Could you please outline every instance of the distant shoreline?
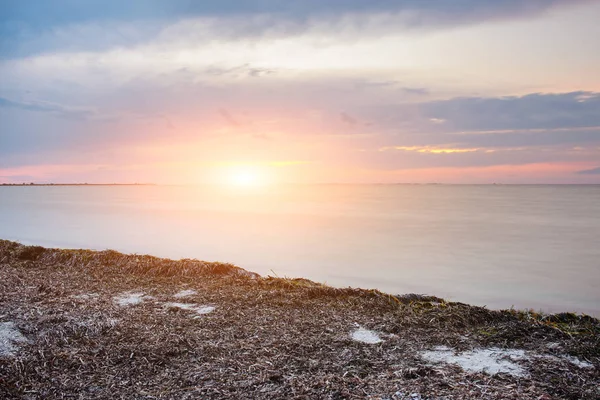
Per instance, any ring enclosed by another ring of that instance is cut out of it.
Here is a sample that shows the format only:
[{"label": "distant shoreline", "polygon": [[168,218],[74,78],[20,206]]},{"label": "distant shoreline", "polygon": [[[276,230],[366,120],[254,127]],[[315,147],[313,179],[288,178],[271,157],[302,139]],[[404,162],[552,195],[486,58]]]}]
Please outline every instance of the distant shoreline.
[{"label": "distant shoreline", "polygon": [[0,186],[157,186],[157,184],[151,183],[2,183]]},{"label": "distant shoreline", "polygon": [[[600,183],[440,183],[434,182],[412,183],[405,182],[389,183],[339,183],[333,182],[331,183],[281,183],[273,186],[600,186]],[[170,184],[148,183],[0,183],[0,186],[22,187],[39,186],[217,186],[218,184],[212,183],[190,184]]]}]

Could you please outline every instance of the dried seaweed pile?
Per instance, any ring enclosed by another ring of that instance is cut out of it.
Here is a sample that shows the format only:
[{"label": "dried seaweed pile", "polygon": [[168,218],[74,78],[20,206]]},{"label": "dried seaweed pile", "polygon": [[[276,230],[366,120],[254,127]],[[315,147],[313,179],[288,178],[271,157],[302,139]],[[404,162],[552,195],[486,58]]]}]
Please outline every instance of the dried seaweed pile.
[{"label": "dried seaweed pile", "polygon": [[[495,311],[427,296],[393,296],[372,290],[333,288],[302,279],[262,278],[232,265],[191,260],[174,261],[147,256],[127,255],[112,251],[58,250],[27,246],[0,240],[0,323],[11,323],[26,339],[10,357],[0,357],[0,398],[48,399],[57,398],[121,398],[162,399],[209,398],[316,398],[451,399],[474,398],[499,399],[595,399],[600,397],[600,322],[594,318],[567,313],[548,316],[528,311]],[[525,376],[471,372],[452,364],[430,364],[423,359],[422,352],[442,345],[459,352],[483,348],[522,349],[529,357],[518,362],[528,371]],[[360,327],[377,332],[383,341],[376,344],[356,342],[349,334]],[[116,298],[130,294],[132,302],[115,302]],[[213,312],[197,313],[197,305]],[[175,295],[187,289],[184,299]]]}]

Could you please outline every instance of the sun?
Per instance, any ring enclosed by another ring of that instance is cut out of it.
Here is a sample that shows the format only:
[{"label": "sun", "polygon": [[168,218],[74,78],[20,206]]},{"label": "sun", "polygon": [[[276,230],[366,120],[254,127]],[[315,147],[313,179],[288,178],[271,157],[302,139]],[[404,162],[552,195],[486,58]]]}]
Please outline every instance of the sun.
[{"label": "sun", "polygon": [[261,186],[266,184],[266,177],[264,171],[263,171],[256,167],[250,166],[236,166],[229,169],[226,178],[226,183],[229,185],[239,187],[254,187]]},{"label": "sun", "polygon": [[233,172],[231,176],[231,183],[237,186],[254,186],[258,184],[259,180],[259,176],[255,171],[247,170],[239,170]]}]

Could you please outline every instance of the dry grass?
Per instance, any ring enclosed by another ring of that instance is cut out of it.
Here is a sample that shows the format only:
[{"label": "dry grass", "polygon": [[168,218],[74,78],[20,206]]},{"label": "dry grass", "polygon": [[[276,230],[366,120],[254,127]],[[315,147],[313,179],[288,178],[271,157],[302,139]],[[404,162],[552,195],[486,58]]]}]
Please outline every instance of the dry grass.
[{"label": "dry grass", "polygon": [[[231,398],[407,398],[418,392],[423,398],[548,399],[595,399],[600,397],[600,322],[594,318],[572,314],[542,315],[533,312],[509,310],[497,311],[420,295],[394,296],[371,290],[333,288],[303,279],[262,278],[232,265],[191,260],[174,261],[147,256],[126,255],[112,251],[58,250],[27,246],[0,240],[0,322],[13,322],[29,341],[14,357],[0,358],[0,398],[48,399],[59,398],[134,398],[138,399]],[[548,358],[525,363],[530,373],[525,379],[506,375],[468,374],[455,366],[425,365],[418,352],[443,344],[461,350],[492,346],[521,349],[541,355],[572,355],[593,364],[595,368],[579,368],[567,362],[558,363]],[[189,311],[164,306],[181,289],[194,289],[197,293],[179,301],[217,307],[213,313],[199,316]],[[351,341],[349,333],[359,325],[379,332],[384,342],[375,346]],[[129,291],[143,292],[153,298],[131,307],[119,307],[112,298]]]}]

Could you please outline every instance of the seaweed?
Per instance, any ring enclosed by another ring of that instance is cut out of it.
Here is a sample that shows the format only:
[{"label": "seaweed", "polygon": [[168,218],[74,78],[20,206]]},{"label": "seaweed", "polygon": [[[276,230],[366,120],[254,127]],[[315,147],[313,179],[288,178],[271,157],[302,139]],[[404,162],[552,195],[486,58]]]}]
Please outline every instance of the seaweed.
[{"label": "seaweed", "polygon": [[[156,257],[107,251],[36,249],[0,239],[0,322],[11,322],[27,339],[11,357],[0,358],[0,399],[111,398],[167,399],[198,398],[380,398],[398,399],[425,398],[549,399],[554,398],[598,399],[600,322],[591,316],[566,313],[546,315],[528,310],[492,310],[424,295],[391,295],[375,290],[336,288],[304,279],[261,277],[231,264],[187,259],[176,261]],[[530,375],[518,378],[501,374],[467,373],[457,366],[428,364],[419,357],[420,352],[443,344],[459,351],[490,347],[521,349],[536,358],[522,361]],[[376,331],[384,341],[376,344],[353,342],[351,334],[358,326]],[[143,293],[143,301],[122,307],[114,298],[133,292]],[[193,293],[179,300],[191,305],[186,309],[169,307],[176,293],[186,289]],[[215,307],[213,312],[200,315],[194,312],[195,304]],[[577,365],[569,357],[576,357],[585,368]]]}]

